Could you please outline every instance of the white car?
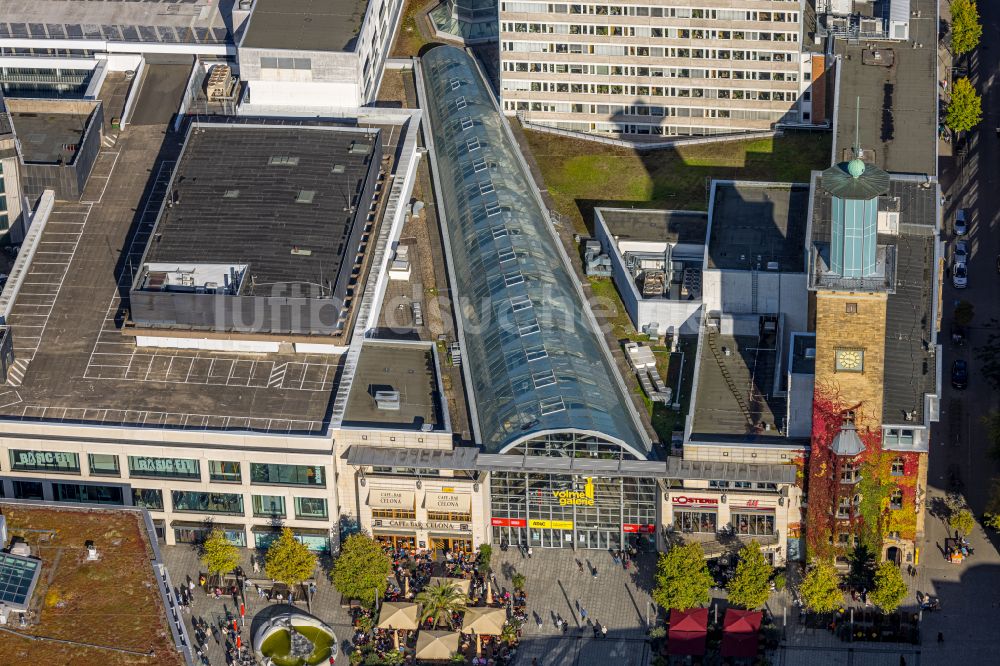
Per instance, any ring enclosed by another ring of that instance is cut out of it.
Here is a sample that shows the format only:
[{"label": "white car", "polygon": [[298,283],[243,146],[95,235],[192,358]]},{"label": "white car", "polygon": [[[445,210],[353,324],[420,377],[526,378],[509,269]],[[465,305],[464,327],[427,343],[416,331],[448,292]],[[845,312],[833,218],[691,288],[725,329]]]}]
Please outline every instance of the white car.
[{"label": "white car", "polygon": [[957,211],[954,226],[954,233],[958,236],[964,236],[968,231],[968,213],[967,209],[962,208]]},{"label": "white car", "polygon": [[967,265],[963,263],[964,264],[956,264],[952,273],[952,279],[954,288],[959,289],[965,289],[968,285]]},{"label": "white car", "polygon": [[963,265],[968,263],[968,241],[964,240],[960,240],[955,243],[953,261],[954,265]]}]

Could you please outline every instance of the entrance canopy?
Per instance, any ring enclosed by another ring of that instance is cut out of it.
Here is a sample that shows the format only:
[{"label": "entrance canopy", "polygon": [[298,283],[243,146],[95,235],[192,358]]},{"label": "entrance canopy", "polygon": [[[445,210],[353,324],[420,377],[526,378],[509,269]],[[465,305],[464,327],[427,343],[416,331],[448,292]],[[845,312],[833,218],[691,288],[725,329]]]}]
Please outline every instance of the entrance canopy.
[{"label": "entrance canopy", "polygon": [[706,651],[708,609],[700,608],[686,611],[670,610],[670,624],[668,636],[668,653],[672,655],[704,655]]},{"label": "entrance canopy", "polygon": [[723,634],[721,653],[722,657],[755,657],[758,652],[758,634],[761,624],[762,616],[761,612],[732,609],[727,609],[724,619]]}]

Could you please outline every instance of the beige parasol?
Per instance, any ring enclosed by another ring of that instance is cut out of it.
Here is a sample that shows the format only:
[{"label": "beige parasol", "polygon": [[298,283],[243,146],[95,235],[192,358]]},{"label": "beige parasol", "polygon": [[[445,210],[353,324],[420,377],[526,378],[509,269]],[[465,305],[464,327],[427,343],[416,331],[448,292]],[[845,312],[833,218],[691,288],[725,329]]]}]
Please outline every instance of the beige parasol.
[{"label": "beige parasol", "polygon": [[463,619],[462,633],[475,635],[477,656],[481,654],[481,635],[499,636],[502,632],[506,621],[506,611],[500,608],[482,607],[475,607],[466,609]]},{"label": "beige parasol", "polygon": [[453,585],[467,596],[469,594],[471,587],[471,580],[460,578],[438,577],[431,577],[429,581],[429,586],[433,586],[440,585],[444,586],[449,585]]},{"label": "beige parasol", "polygon": [[378,628],[393,630],[394,645],[398,650],[398,630],[417,630],[419,625],[418,617],[419,613],[419,607],[417,603],[403,602],[384,602],[380,610]]},{"label": "beige parasol", "polygon": [[417,637],[415,656],[418,660],[449,660],[459,649],[460,634],[456,632],[431,630],[421,630]]}]

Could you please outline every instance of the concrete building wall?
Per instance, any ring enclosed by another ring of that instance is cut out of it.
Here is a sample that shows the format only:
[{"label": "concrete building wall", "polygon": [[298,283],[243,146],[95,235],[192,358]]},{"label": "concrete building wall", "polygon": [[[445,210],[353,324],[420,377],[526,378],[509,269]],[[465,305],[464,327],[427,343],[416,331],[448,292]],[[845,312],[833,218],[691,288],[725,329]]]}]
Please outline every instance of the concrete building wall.
[{"label": "concrete building wall", "polygon": [[812,56],[800,52],[800,6],[777,0],[767,0],[740,7],[682,0],[654,0],[637,5],[554,4],[538,2],[500,2],[501,91],[505,113],[519,113],[532,122],[578,131],[604,133],[682,135],[721,134],[770,128],[776,123],[800,123],[804,121],[798,105],[807,86],[802,67]]}]

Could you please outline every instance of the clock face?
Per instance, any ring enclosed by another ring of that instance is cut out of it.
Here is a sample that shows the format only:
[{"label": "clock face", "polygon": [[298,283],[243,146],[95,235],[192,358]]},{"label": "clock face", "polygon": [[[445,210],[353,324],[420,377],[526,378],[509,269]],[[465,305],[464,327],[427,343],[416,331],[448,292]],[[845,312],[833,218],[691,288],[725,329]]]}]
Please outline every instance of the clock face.
[{"label": "clock face", "polygon": [[860,372],[863,367],[863,351],[859,350],[836,350],[836,370]]}]

